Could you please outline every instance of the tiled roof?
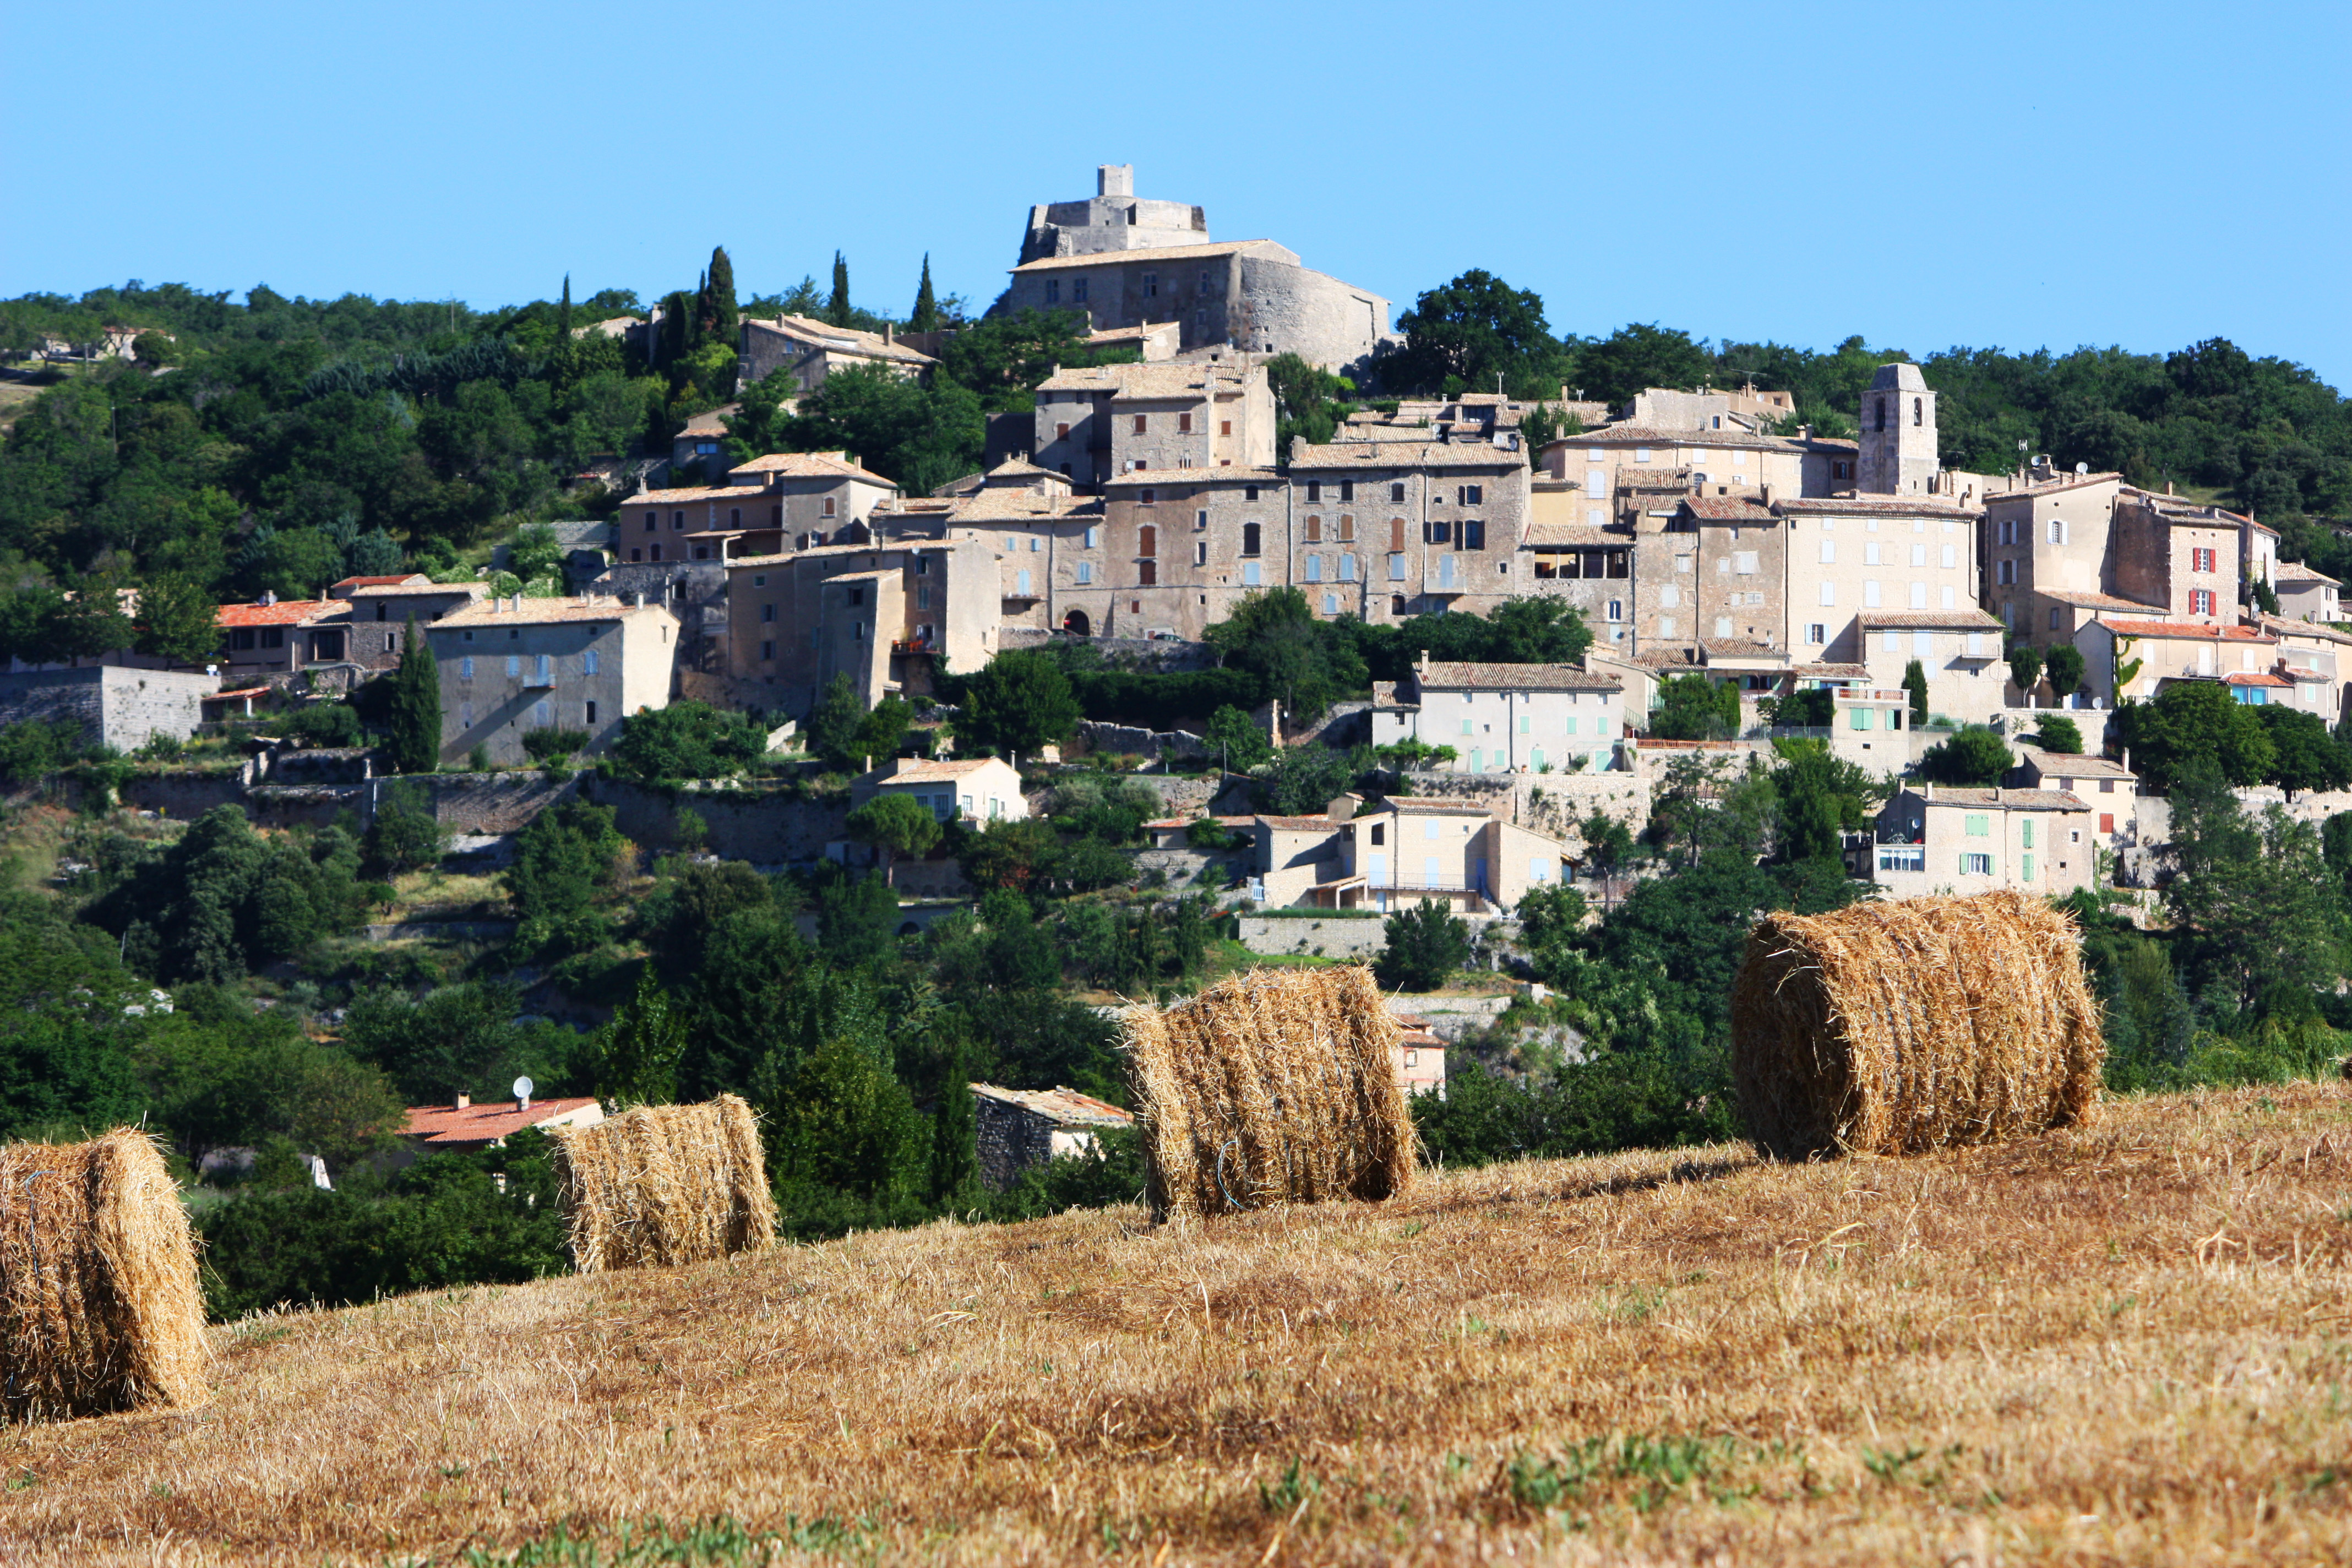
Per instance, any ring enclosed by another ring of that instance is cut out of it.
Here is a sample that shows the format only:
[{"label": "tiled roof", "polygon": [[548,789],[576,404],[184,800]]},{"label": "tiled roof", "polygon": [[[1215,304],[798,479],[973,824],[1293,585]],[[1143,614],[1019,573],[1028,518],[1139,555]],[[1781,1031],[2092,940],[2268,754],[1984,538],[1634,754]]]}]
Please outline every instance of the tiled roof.
[{"label": "tiled roof", "polygon": [[2061,753],[2021,743],[2018,747],[2021,761],[2030,762],[2044,775],[2130,778],[2137,776],[2117,760],[2084,753]]},{"label": "tiled roof", "polygon": [[1642,468],[1624,466],[1614,469],[1614,480],[1617,489],[1669,490],[1687,490],[1691,488],[1694,469],[1688,467],[1670,468]]},{"label": "tiled roof", "polygon": [[1417,707],[1417,704],[1403,700],[1398,695],[1402,682],[1376,680],[1371,683],[1372,699],[1375,708],[1403,708]]},{"label": "tiled roof", "polygon": [[1262,814],[1253,818],[1254,822],[1282,830],[1305,831],[1316,831],[1337,828],[1337,825],[1327,816],[1285,816]]},{"label": "tiled roof", "polygon": [[2286,676],[2268,671],[2240,671],[2223,673],[2220,678],[2222,682],[2234,686],[2290,687],[2294,682]]},{"label": "tiled roof", "polygon": [[451,583],[401,583],[355,589],[351,595],[352,599],[367,599],[441,595],[467,595],[478,596],[488,593],[488,584],[479,581]]},{"label": "tiled roof", "polygon": [[1990,494],[1985,499],[1990,502],[2038,499],[2042,496],[2115,482],[2120,479],[2120,473],[2108,472],[2083,475],[2069,474],[2049,480],[2030,484],[2022,488]]},{"label": "tiled roof", "polygon": [[2041,590],[2042,595],[2060,604],[2078,608],[2165,612],[2168,606],[2144,603],[2100,592],[2059,590]]},{"label": "tiled roof", "polygon": [[1181,323],[1169,321],[1095,330],[1088,333],[1087,340],[1089,344],[1102,345],[1139,342],[1156,333],[1166,331],[1171,328],[1180,328]]},{"label": "tiled roof", "polygon": [[1154,485],[1160,486],[1216,483],[1234,483],[1278,485],[1286,481],[1276,470],[1249,468],[1219,467],[1215,468],[1187,468],[1132,470],[1114,475],[1106,482],[1108,487]]},{"label": "tiled roof", "polygon": [[1793,666],[1790,673],[1795,676],[1828,679],[1868,679],[1871,673],[1865,665],[1851,663],[1820,662]]},{"label": "tiled roof", "polygon": [[[911,761],[899,766],[895,773],[887,767],[864,774],[856,782],[881,784],[941,782],[971,776],[992,765],[1008,767],[1012,765],[994,758],[940,761]],[[896,575],[891,573],[856,575]]]},{"label": "tiled roof", "polygon": [[350,605],[341,600],[292,600],[268,605],[252,604],[223,605],[216,608],[215,625],[224,628],[300,625],[349,614]]},{"label": "tiled roof", "polygon": [[1981,514],[1979,508],[1966,506],[1937,497],[1900,498],[1885,496],[1851,497],[1776,499],[1773,509],[1783,513],[1841,515],[1910,515],[1923,513],[1935,516],[1974,517]]},{"label": "tiled roof", "polygon": [[428,630],[436,634],[453,629],[623,620],[634,615],[654,612],[668,614],[658,603],[638,605],[614,598],[600,598],[593,601],[567,598],[524,598],[520,600],[520,609],[510,607],[512,601],[487,600],[458,608],[431,625]]},{"label": "tiled roof", "polygon": [[1808,450],[1817,450],[1838,455],[1859,454],[1859,444],[1857,440],[1813,435],[1795,439],[1794,444]]},{"label": "tiled roof", "polygon": [[2305,637],[2338,644],[2352,644],[2352,636],[2330,624],[2290,619],[2261,613],[2258,616],[2262,627],[2284,638]]},{"label": "tiled roof", "polygon": [[1927,804],[2032,810],[2089,810],[2088,804],[2070,792],[2035,789],[1979,788],[1937,785]]},{"label": "tiled roof", "polygon": [[670,506],[709,502],[731,498],[739,500],[756,499],[760,493],[756,488],[745,486],[698,486],[646,490],[625,498],[621,504],[625,508],[649,505]]},{"label": "tiled roof", "polygon": [[1778,521],[1777,515],[1757,500],[1740,496],[1710,496],[1696,495],[1685,498],[1680,505],[1702,521],[1742,523],[1769,523]]},{"label": "tiled roof", "polygon": [[1052,1090],[1017,1090],[975,1082],[969,1085],[973,1094],[999,1102],[1017,1106],[1046,1117],[1062,1126],[1125,1127],[1134,1123],[1132,1112],[1059,1085]]},{"label": "tiled roof", "polygon": [[1429,689],[1613,691],[1622,689],[1622,682],[1614,676],[1598,674],[1567,665],[1433,661],[1416,672],[1416,682],[1424,693]]},{"label": "tiled roof", "polygon": [[2104,623],[2112,634],[2132,637],[2139,637],[2275,643],[2276,637],[2267,632],[2240,626],[2225,626],[2209,623],[2138,620],[2113,620]]},{"label": "tiled roof", "polygon": [[347,577],[332,584],[333,588],[379,587],[410,584],[424,578],[422,574],[402,574]]},{"label": "tiled roof", "polygon": [[678,433],[680,437],[724,436],[727,432],[725,421],[728,416],[740,415],[740,404],[730,404],[721,407],[691,416]]},{"label": "tiled roof", "polygon": [[1446,814],[1490,816],[1495,814],[1489,806],[1473,802],[1439,797],[1419,797],[1392,795],[1385,798],[1385,807],[1414,814]]},{"label": "tiled roof", "polygon": [[1865,629],[1942,629],[1998,630],[2002,626],[1998,618],[1982,610],[1941,612],[1914,611],[1895,611],[1866,613],[1857,616],[1857,624]]},{"label": "tiled roof", "polygon": [[1275,242],[1264,239],[1145,247],[1141,249],[1044,258],[1007,269],[1016,275],[1072,268],[1139,262],[1203,259],[1265,247],[1287,256],[1293,254]]},{"label": "tiled roof", "polygon": [[991,522],[1031,522],[1043,519],[1058,519],[1103,513],[1103,501],[1098,498],[1077,498],[1066,494],[1040,496],[1025,490],[982,490],[956,506],[949,515],[949,524],[976,524]]},{"label": "tiled roof", "polygon": [[421,1140],[427,1147],[445,1147],[493,1142],[597,1104],[592,1097],[533,1100],[526,1110],[510,1100],[463,1107],[443,1106],[409,1108],[400,1135]]},{"label": "tiled roof", "polygon": [[1699,647],[1711,658],[1775,658],[1785,659],[1789,657],[1786,651],[1747,639],[1727,638],[1700,639]]},{"label": "tiled roof", "polygon": [[2273,564],[2273,582],[2276,584],[2291,582],[2314,582],[2340,586],[2340,581],[2317,571],[2305,563],[2279,561]]},{"label": "tiled roof", "polygon": [[[846,479],[896,489],[897,483],[847,460],[842,452],[823,453],[779,453],[764,455],[730,468],[730,474],[748,473],[781,479],[817,478],[822,479]],[[740,490],[745,487],[732,486],[724,488]]]},{"label": "tiled roof", "polygon": [[1546,446],[1588,447],[1597,445],[1632,445],[1654,447],[1702,447],[1789,451],[1798,449],[1793,442],[1776,437],[1753,433],[1746,430],[1680,430],[1619,424],[1558,438]]},{"label": "tiled roof", "polygon": [[1231,395],[1239,392],[1246,373],[1241,367],[1214,363],[1154,362],[1062,368],[1038,384],[1038,393],[1067,392],[1108,393],[1117,397],[1149,399],[1174,399],[1215,391]]},{"label": "tiled roof", "polygon": [[929,365],[939,362],[899,342],[884,341],[883,334],[834,326],[829,323],[798,316],[780,316],[776,318],[747,319],[743,326],[761,328],[816,347],[910,364]]},{"label": "tiled roof", "polygon": [[1528,548],[1537,551],[1614,546],[1622,547],[1633,542],[1631,533],[1621,525],[1546,524],[1530,524],[1528,531]]},{"label": "tiled roof", "polygon": [[1336,443],[1325,446],[1296,445],[1293,450],[1291,468],[1329,469],[1354,467],[1384,467],[1399,468],[1491,468],[1525,467],[1525,454],[1496,447],[1483,442],[1445,443],[1423,441],[1407,443]]}]

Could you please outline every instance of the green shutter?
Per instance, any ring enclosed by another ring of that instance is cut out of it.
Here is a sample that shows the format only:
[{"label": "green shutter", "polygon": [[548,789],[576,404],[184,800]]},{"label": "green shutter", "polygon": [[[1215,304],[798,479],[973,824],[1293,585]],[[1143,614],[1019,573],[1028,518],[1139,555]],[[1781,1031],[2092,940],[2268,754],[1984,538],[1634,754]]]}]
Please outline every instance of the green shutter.
[{"label": "green shutter", "polygon": [[[2021,821],[2021,847],[2028,849],[2034,847],[2034,822],[2030,816]],[[2030,868],[2026,874],[2030,877]]]},{"label": "green shutter", "polygon": [[1988,814],[1968,814],[1965,818],[1965,834],[1969,837],[1988,837],[1990,833],[1990,821]]},{"label": "green shutter", "polygon": [[2021,871],[2022,879],[2030,883],[2034,878],[2034,858],[2031,853],[2021,856]]}]

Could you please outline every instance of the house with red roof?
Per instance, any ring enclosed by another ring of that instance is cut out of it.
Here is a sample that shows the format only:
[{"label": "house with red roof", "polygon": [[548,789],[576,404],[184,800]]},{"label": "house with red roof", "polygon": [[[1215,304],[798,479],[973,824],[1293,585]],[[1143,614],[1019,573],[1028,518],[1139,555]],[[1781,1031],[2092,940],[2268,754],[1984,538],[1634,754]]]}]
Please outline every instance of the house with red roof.
[{"label": "house with red roof", "polygon": [[403,1166],[433,1152],[475,1152],[503,1145],[508,1138],[530,1128],[549,1129],[593,1126],[605,1119],[600,1103],[593,1098],[582,1097],[537,1100],[528,1097],[475,1104],[468,1094],[457,1094],[448,1105],[407,1108],[405,1122],[397,1134],[402,1146],[393,1163]]},{"label": "house with red roof", "polygon": [[272,676],[289,674],[315,665],[343,663],[349,657],[350,605],[340,599],[279,600],[266,593],[258,602],[219,605],[215,617],[223,640],[217,662],[227,685],[237,687],[267,682]]}]

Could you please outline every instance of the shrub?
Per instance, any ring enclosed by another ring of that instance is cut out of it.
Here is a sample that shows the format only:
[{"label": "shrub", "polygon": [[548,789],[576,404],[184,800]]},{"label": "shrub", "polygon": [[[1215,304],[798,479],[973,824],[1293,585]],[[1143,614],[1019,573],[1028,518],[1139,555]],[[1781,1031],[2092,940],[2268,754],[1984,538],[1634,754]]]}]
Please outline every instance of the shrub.
[{"label": "shrub", "polygon": [[347,702],[306,703],[287,712],[276,726],[283,734],[310,747],[342,748],[360,746],[364,739],[358,711]]},{"label": "shrub", "polygon": [[615,762],[625,773],[646,782],[728,776],[740,773],[765,752],[766,730],[752,716],[719,710],[699,701],[684,701],[627,716],[614,753]]},{"label": "shrub", "polygon": [[376,815],[366,839],[370,866],[391,876],[436,864],[446,852],[448,837],[441,829],[431,800],[422,784],[403,779],[387,785],[378,802]]},{"label": "shrub", "polygon": [[1429,991],[1441,986],[1468,961],[1470,951],[1467,924],[1434,901],[1424,899],[1414,907],[1387,918],[1385,929],[1386,945],[1378,963],[1382,984],[1414,991]]},{"label": "shrub", "polygon": [[563,762],[586,748],[591,738],[585,730],[556,728],[542,728],[526,731],[522,738],[524,748],[533,760],[542,764]]},{"label": "shrub", "polygon": [[1921,777],[1934,782],[1966,786],[1995,786],[2013,763],[2013,756],[1997,733],[1987,728],[1970,727],[1935,745],[1923,755],[1917,767]]}]

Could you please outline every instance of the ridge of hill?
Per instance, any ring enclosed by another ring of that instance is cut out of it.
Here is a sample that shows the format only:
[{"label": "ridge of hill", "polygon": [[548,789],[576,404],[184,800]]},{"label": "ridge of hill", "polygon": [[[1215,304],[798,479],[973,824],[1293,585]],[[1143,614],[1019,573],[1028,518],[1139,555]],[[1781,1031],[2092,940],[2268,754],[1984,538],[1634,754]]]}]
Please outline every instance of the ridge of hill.
[{"label": "ridge of hill", "polygon": [[13,1563],[442,1562],[479,1547],[495,1562],[561,1528],[594,1542],[647,1519],[733,1518],[794,1554],[952,1562],[1324,1563],[1542,1558],[1643,1562],[2342,1561],[2352,1542],[2344,1388],[2352,1376],[2344,1265],[2352,1239],[2352,1096],[2332,1083],[2114,1101],[2097,1126],[1922,1159],[1769,1166],[1738,1145],[1447,1172],[1391,1204],[1307,1206],[1163,1230],[1118,1207],[999,1227],[939,1224],[674,1270],[576,1277],[254,1318],[219,1329],[213,1405],[0,1432]]}]

